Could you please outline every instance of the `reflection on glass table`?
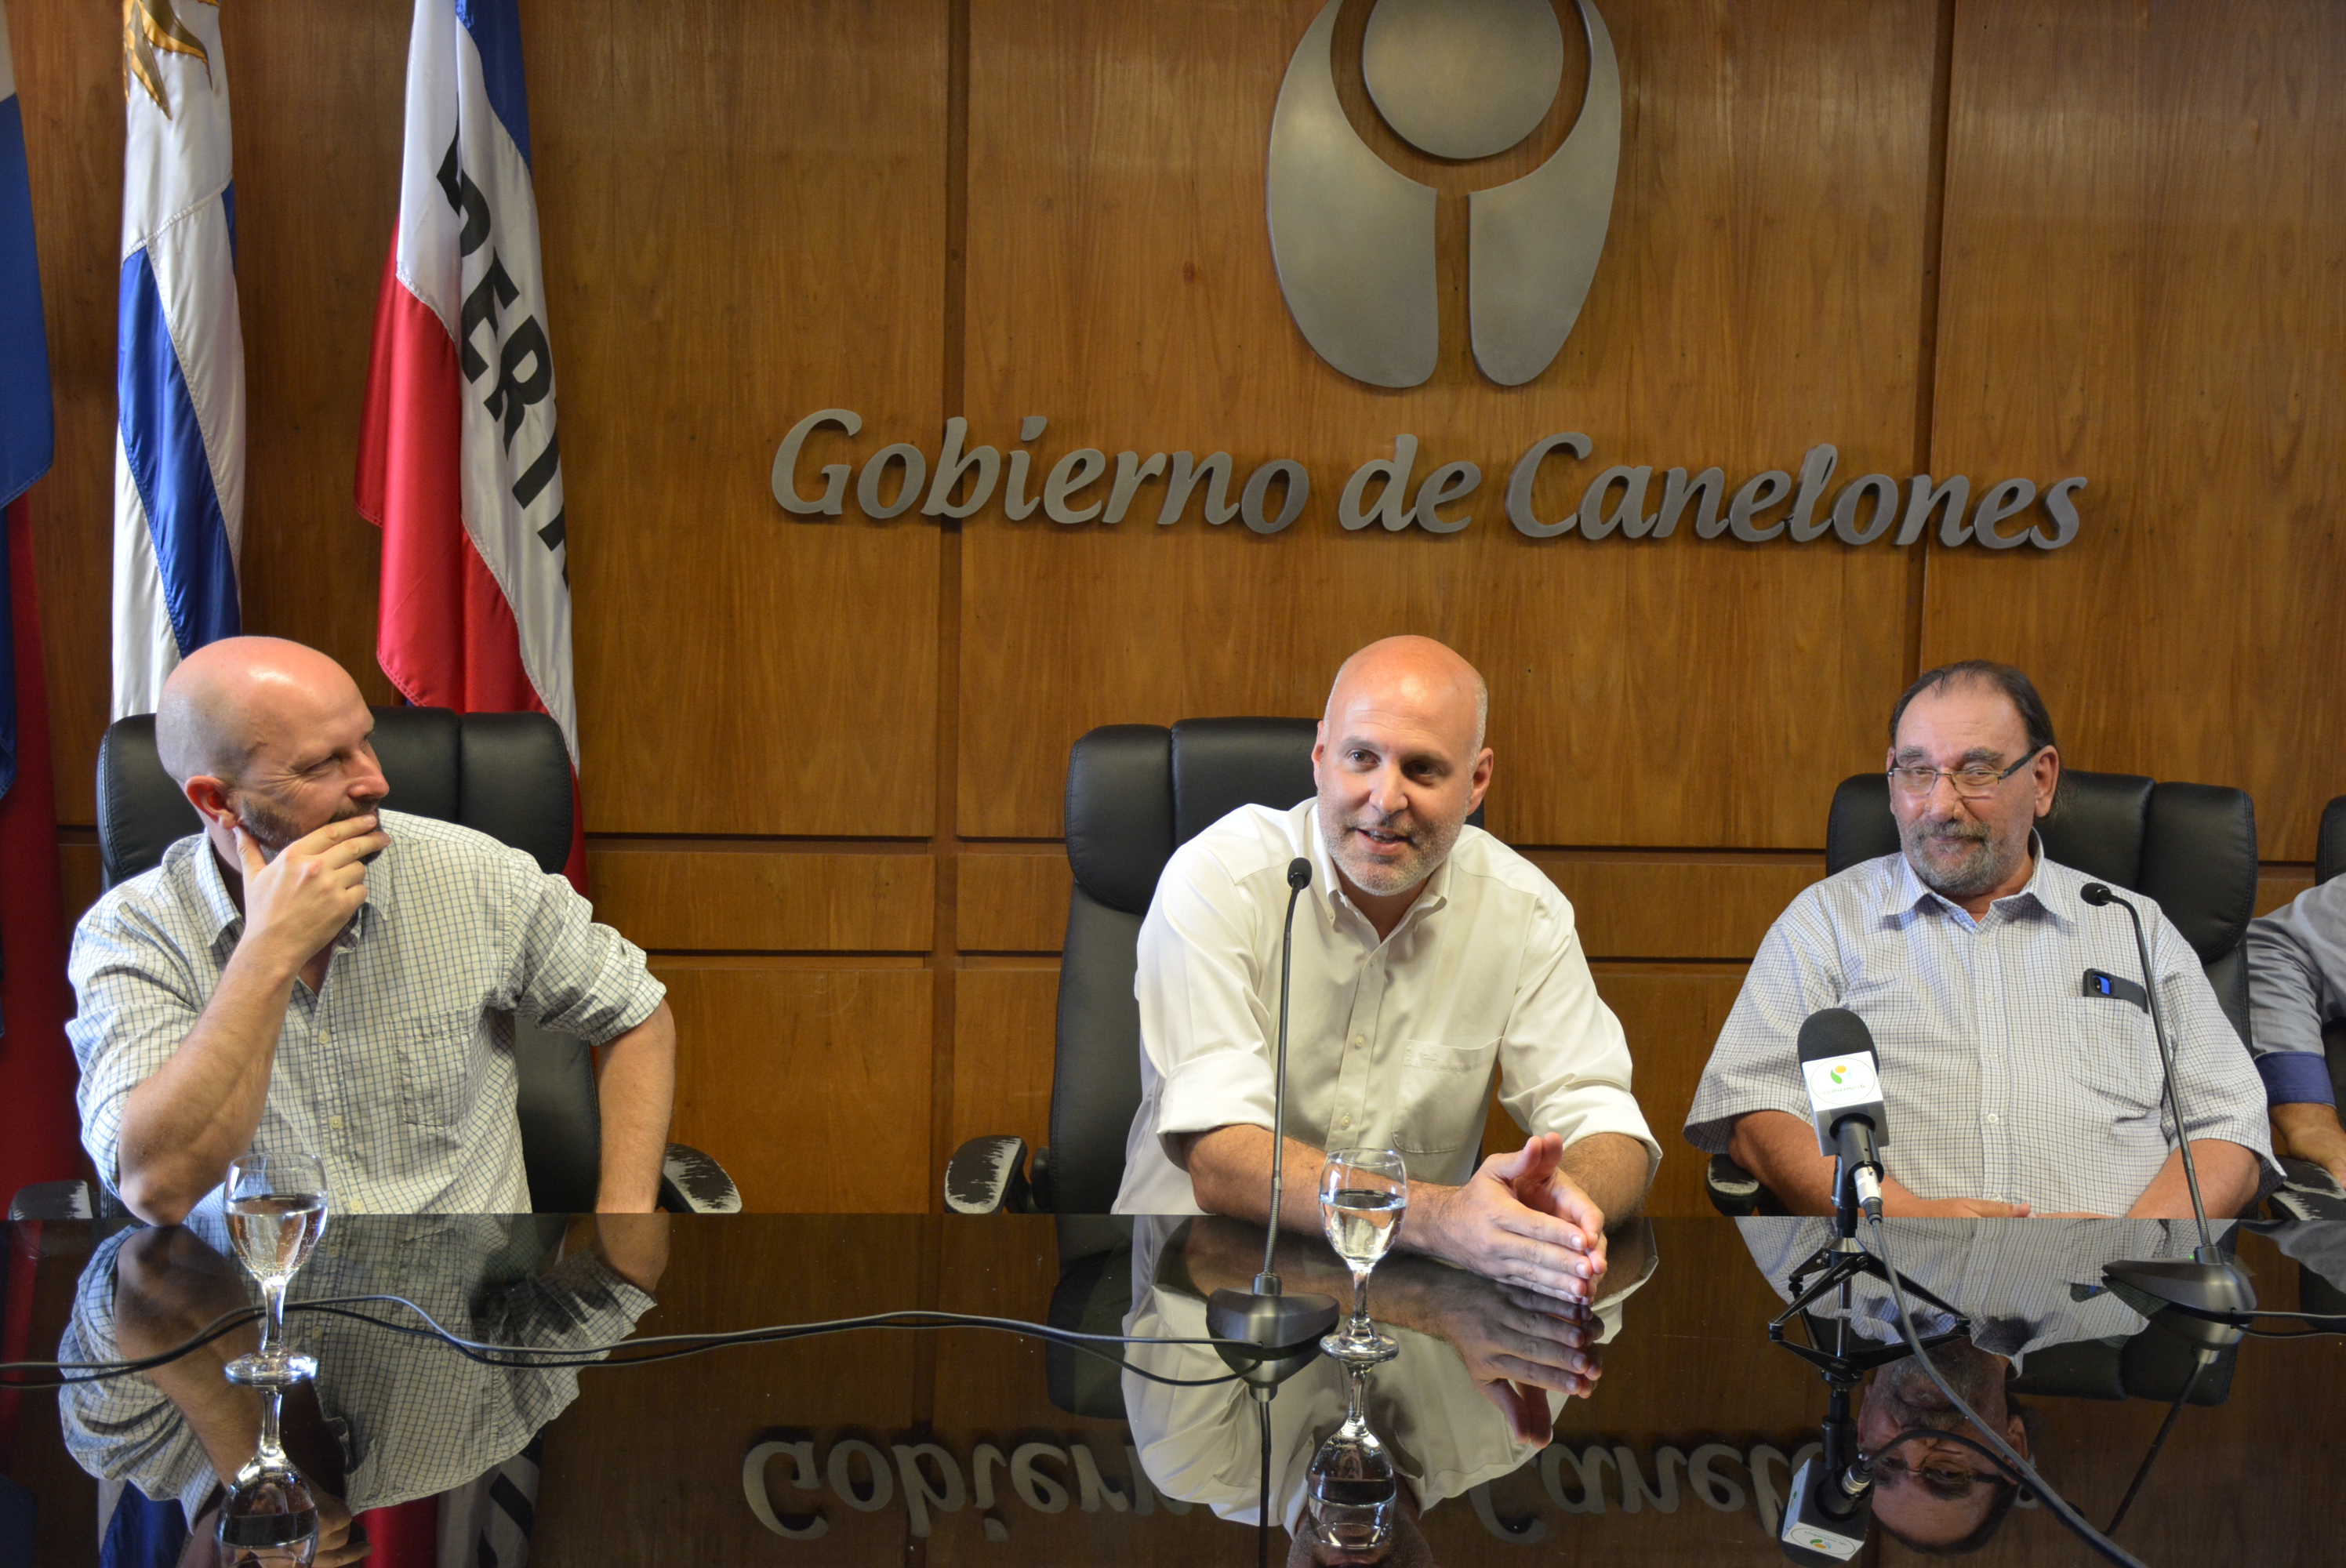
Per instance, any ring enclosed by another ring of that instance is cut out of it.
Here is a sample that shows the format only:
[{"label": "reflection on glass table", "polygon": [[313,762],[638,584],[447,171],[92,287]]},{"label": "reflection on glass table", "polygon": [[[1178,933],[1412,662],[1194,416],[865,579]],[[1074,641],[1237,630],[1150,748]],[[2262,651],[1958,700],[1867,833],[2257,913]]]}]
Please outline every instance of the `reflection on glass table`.
[{"label": "reflection on glass table", "polygon": [[[1625,1299],[1652,1276],[1658,1260],[1650,1227],[1636,1222],[1614,1237],[1606,1291],[1593,1310],[1494,1284],[1413,1255],[1393,1255],[1381,1267],[1379,1319],[1398,1344],[1397,1355],[1364,1372],[1362,1409],[1400,1481],[1390,1541],[1373,1557],[1341,1552],[1315,1541],[1304,1523],[1313,1460],[1352,1408],[1343,1365],[1324,1356],[1283,1384],[1270,1405],[1272,1521],[1290,1532],[1290,1563],[1430,1562],[1419,1518],[1427,1509],[1520,1467],[1546,1444],[1567,1397],[1600,1395],[1600,1347],[1618,1333]],[[1242,1383],[1176,1389],[1127,1374],[1123,1391],[1135,1449],[1155,1489],[1168,1497],[1206,1503],[1225,1520],[1258,1522],[1260,1451],[1254,1400]],[[1204,1337],[1206,1296],[1260,1266],[1262,1228],[1210,1216],[1190,1220],[1139,1219],[1133,1259],[1135,1298],[1125,1331],[1165,1339]],[[1318,1241],[1282,1237],[1277,1268],[1291,1288],[1333,1292],[1344,1283],[1346,1265]],[[1132,1345],[1127,1364],[1171,1378],[1210,1379],[1223,1369],[1214,1349],[1198,1345]]]},{"label": "reflection on glass table", "polygon": [[[66,1445],[76,1463],[103,1482],[127,1483],[167,1509],[157,1529],[191,1532],[197,1562],[220,1526],[226,1479],[246,1471],[280,1420],[266,1404],[281,1391],[281,1451],[305,1481],[318,1513],[317,1563],[332,1568],[364,1553],[350,1516],[490,1479],[528,1450],[537,1432],[576,1397],[576,1370],[489,1366],[458,1356],[438,1342],[301,1308],[305,1299],[372,1293],[402,1295],[465,1338],[555,1349],[622,1339],[648,1307],[667,1258],[667,1216],[624,1216],[571,1221],[527,1217],[369,1217],[368,1224],[338,1227],[313,1253],[291,1290],[300,1339],[319,1361],[316,1380],[282,1389],[239,1387],[226,1373],[259,1339],[251,1324],[147,1373],[66,1389],[58,1404]],[[189,1226],[123,1231],[100,1243],[81,1273],[59,1359],[91,1361],[141,1357],[180,1343],[252,1298],[220,1218],[199,1214]],[[391,1321],[413,1322],[398,1307],[362,1308]]]}]

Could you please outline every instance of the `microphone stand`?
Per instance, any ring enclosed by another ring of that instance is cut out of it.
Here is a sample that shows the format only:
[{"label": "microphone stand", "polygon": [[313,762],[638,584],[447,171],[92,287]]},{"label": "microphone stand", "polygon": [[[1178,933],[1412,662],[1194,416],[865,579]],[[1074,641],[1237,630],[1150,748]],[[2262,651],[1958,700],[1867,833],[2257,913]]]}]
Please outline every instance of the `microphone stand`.
[{"label": "microphone stand", "polygon": [[1319,1339],[1335,1328],[1341,1310],[1332,1297],[1314,1292],[1286,1293],[1273,1268],[1283,1194],[1284,1113],[1292,932],[1296,905],[1311,875],[1311,860],[1297,856],[1286,873],[1290,890],[1282,934],[1280,1002],[1275,1058],[1273,1147],[1269,1219],[1263,1261],[1250,1291],[1217,1288],[1208,1301],[1208,1326],[1220,1357],[1251,1386],[1259,1400],[1320,1355]]},{"label": "microphone stand", "polygon": [[2199,1316],[2203,1313],[2252,1313],[2257,1298],[2248,1274],[2214,1247],[2180,1098],[2172,1048],[2167,1033],[2141,917],[2135,905],[2098,881],[2081,889],[2081,901],[2095,907],[2117,906],[2131,921],[2144,984],[2145,1000],[2161,1061],[2165,1098],[2176,1127],[2177,1143],[2200,1239],[2191,1259],[2117,1260],[2104,1267],[2106,1278],[2175,1310],[2152,1309],[2168,1327],[2194,1344],[2204,1364],[2218,1350],[2244,1338],[2244,1329]]}]

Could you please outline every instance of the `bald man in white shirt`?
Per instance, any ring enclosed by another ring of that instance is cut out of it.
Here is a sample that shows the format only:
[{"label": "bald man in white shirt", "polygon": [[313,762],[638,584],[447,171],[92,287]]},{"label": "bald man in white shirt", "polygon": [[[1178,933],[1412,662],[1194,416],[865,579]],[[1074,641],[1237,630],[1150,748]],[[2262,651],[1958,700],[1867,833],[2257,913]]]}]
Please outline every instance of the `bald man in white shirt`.
[{"label": "bald man in white shirt", "polygon": [[[1143,1099],[1129,1136],[1118,1213],[1215,1212],[1260,1222],[1268,1217],[1280,952],[1290,860],[1308,856],[1314,873],[1294,921],[1282,1223],[1317,1232],[1316,1175],[1329,1146],[1394,1147],[1404,1155],[1412,1184],[1400,1244],[1501,1281],[1587,1300],[1606,1270],[1605,1227],[1637,1212],[1661,1155],[1630,1092],[1630,1057],[1619,1024],[1596,994],[1566,901],[1535,868],[1466,820],[1487,792],[1495,759],[1484,742],[1487,691],[1472,665],[1435,640],[1404,636],[1363,647],[1339,670],[1312,754],[1317,795],[1287,811],[1242,807],[1177,850],[1160,881],[1137,942]],[[1522,1147],[1474,1163],[1494,1075],[1503,1105],[1532,1135]]]}]

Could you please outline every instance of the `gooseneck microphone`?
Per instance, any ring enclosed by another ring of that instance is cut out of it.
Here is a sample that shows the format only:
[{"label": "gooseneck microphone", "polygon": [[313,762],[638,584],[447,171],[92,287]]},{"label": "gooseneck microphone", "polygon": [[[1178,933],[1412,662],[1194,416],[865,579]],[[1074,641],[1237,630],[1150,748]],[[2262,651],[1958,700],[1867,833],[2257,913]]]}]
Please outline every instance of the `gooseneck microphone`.
[{"label": "gooseneck microphone", "polygon": [[1861,1207],[1869,1217],[1881,1217],[1882,1166],[1880,1151],[1891,1139],[1880,1081],[1878,1058],[1869,1029],[1859,1016],[1844,1008],[1821,1010],[1804,1021],[1798,1037],[1798,1053],[1821,1153],[1837,1160],[1836,1207],[1849,1211]]},{"label": "gooseneck microphone", "polygon": [[2136,942],[2147,1007],[2162,1064],[2164,1094],[2177,1127],[2177,1140],[2198,1227],[2202,1262],[2213,1257],[2214,1250],[2177,1081],[2173,1053],[2163,1022],[2157,981],[2153,972],[2140,914],[2132,901],[2118,897],[2107,884],[2098,881],[2086,884],[2079,892],[2083,902],[2095,907],[2116,906],[2125,911],[2130,921]]},{"label": "gooseneck microphone", "polygon": [[1224,1288],[1214,1290],[1208,1302],[1208,1328],[1224,1361],[1243,1375],[1261,1397],[1319,1355],[1318,1339],[1335,1327],[1340,1310],[1334,1298],[1316,1292],[1286,1293],[1273,1267],[1283,1191],[1284,1117],[1293,921],[1299,898],[1312,879],[1311,860],[1299,856],[1290,861],[1286,873],[1290,891],[1282,933],[1279,1009],[1274,1068],[1273,1148],[1267,1233],[1262,1266],[1250,1292]]},{"label": "gooseneck microphone", "polygon": [[2194,1344],[2201,1369],[2213,1359],[2217,1351],[2244,1336],[2241,1328],[2198,1315],[2203,1313],[2237,1314],[2253,1311],[2257,1298],[2248,1274],[2214,1247],[2190,1146],[2189,1128],[2180,1100],[2174,1057],[2158,1002],[2158,990],[2138,909],[2103,882],[2095,881],[2080,890],[2081,901],[2094,907],[2116,906],[2125,911],[2132,924],[2143,981],[2144,999],[2161,1059],[2164,1095],[2177,1128],[2176,1138],[2200,1238],[2191,1259],[2122,1260],[2106,1265],[2103,1272],[2111,1281],[2181,1309],[2188,1318],[2161,1310],[2159,1318]]}]

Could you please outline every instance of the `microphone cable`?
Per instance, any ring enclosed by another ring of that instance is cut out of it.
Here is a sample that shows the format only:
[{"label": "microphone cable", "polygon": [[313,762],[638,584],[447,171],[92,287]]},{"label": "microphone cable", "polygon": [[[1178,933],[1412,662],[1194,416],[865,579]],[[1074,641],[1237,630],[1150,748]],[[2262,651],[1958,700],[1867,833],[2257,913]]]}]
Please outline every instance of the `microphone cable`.
[{"label": "microphone cable", "polygon": [[[1100,1346],[1141,1344],[1211,1347],[1213,1339],[1092,1334],[1016,1319],[914,1309],[810,1323],[628,1339],[581,1349],[507,1345],[467,1339],[446,1329],[420,1306],[397,1295],[372,1294],[311,1299],[287,1304],[289,1312],[315,1311],[373,1325],[393,1333],[441,1340],[471,1360],[500,1368],[555,1369],[617,1367],[678,1359],[735,1345],[768,1343],[868,1329],[921,1330],[967,1328],[1005,1332],[1045,1340],[1113,1364],[1148,1380],[1175,1387],[1208,1387],[1240,1380],[1239,1372],[1206,1379],[1178,1379],[1135,1366]],[[261,1308],[247,1306],[222,1314],[189,1339],[161,1352],[130,1360],[73,1362],[31,1360],[0,1363],[0,1373],[56,1371],[54,1381],[0,1378],[0,1390],[45,1390],[134,1375],[178,1359],[261,1316]],[[352,1308],[379,1304],[403,1306],[423,1320],[423,1327],[397,1323]],[[664,1347],[644,1354],[617,1353],[648,1347]]]},{"label": "microphone cable", "polygon": [[[1880,1217],[1867,1217],[1874,1233],[1876,1251],[1891,1284],[1902,1330],[1910,1351],[1953,1408],[1974,1425],[1986,1440],[1993,1456],[2025,1482],[2032,1492],[2076,1534],[2105,1559],[2127,1568],[2147,1568],[2144,1564],[2097,1530],[2071,1504],[2045,1482],[2027,1460],[2019,1454],[1955,1392],[1929,1357],[1913,1325],[1902,1278],[1889,1253],[1885,1227]],[[1982,1446],[1959,1434],[1942,1434],[1974,1449]]]}]

